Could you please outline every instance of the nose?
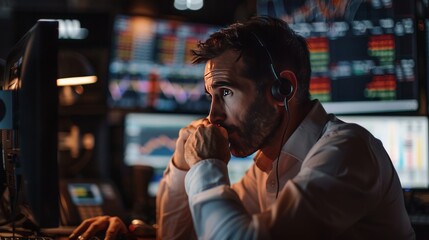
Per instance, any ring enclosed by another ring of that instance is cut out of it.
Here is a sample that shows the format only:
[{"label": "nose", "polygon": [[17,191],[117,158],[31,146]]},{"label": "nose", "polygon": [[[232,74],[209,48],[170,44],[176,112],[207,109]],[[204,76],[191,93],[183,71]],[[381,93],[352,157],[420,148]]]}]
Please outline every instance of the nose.
[{"label": "nose", "polygon": [[208,118],[211,123],[214,124],[221,124],[226,118],[226,114],[222,105],[221,102],[214,97],[213,96],[211,103],[210,110]]}]

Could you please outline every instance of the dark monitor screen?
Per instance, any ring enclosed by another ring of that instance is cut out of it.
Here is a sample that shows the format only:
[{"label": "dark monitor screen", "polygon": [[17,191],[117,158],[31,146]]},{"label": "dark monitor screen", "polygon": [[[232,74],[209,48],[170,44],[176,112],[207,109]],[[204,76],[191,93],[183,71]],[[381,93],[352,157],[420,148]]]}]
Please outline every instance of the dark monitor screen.
[{"label": "dark monitor screen", "polygon": [[[39,228],[57,227],[60,223],[59,212],[59,200],[57,156],[58,92],[56,84],[57,76],[58,30],[58,21],[39,20],[13,47],[7,57],[4,80],[1,84],[3,97],[7,94],[11,97],[2,99],[7,115],[3,118],[11,121],[7,124],[2,126],[2,156],[8,177],[7,183],[11,197],[12,206],[17,203],[24,207],[29,206],[30,213],[26,218]],[[15,214],[19,213],[19,208],[15,207],[10,217]]]},{"label": "dark monitor screen", "polygon": [[[155,196],[157,191],[159,182],[162,177],[163,173],[175,150],[175,143],[180,129],[186,126],[193,121],[203,116],[195,115],[151,113],[129,113],[125,116],[124,123],[124,161],[127,166],[136,166],[141,165],[153,167],[154,173],[148,187],[149,195]],[[228,164],[228,170],[231,183],[238,181],[253,162],[253,155],[245,158],[238,158],[231,156],[231,160]]]},{"label": "dark monitor screen", "polygon": [[176,21],[156,19],[140,16],[128,16],[120,15],[114,19],[113,42],[109,72],[109,103],[111,107],[125,109],[149,109],[163,112],[208,113],[210,102],[206,98],[204,84],[202,80],[204,69],[204,64],[191,64],[192,59],[191,50],[195,48],[199,40],[204,40],[219,27],[214,26]]},{"label": "dark monitor screen", "polygon": [[417,25],[417,13],[414,1],[393,0],[381,1],[357,1],[353,0],[335,1],[297,1],[275,0],[273,1],[258,1],[257,11],[259,15],[269,15],[279,17],[290,23],[292,29],[306,38],[310,51],[310,58],[312,70],[312,77],[310,87],[311,96],[320,100],[329,112],[345,114],[356,114],[386,112],[417,112],[419,108],[419,88],[426,78],[420,74],[419,67],[424,67],[419,56],[425,54],[423,49],[418,49],[419,33],[422,28]]},{"label": "dark monitor screen", "polygon": [[366,128],[376,137],[380,139],[389,155],[398,174],[403,188],[406,189],[427,189],[429,186],[429,161],[428,150],[429,146],[428,139],[429,132],[428,127],[428,118],[425,116],[341,116],[339,118],[347,122],[354,122]]}]

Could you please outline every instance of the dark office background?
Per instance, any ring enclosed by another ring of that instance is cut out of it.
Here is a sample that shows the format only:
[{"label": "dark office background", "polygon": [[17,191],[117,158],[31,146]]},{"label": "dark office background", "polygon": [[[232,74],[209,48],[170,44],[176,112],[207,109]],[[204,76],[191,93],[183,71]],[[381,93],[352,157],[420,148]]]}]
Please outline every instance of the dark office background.
[{"label": "dark office background", "polygon": [[[172,0],[36,0],[0,0],[0,58],[5,59],[11,46],[40,18],[77,18],[86,23],[91,33],[92,38],[80,41],[60,40],[60,50],[78,52],[86,57],[94,68],[98,77],[97,83],[83,86],[83,93],[77,98],[73,104],[60,106],[59,131],[64,137],[70,137],[73,127],[79,128],[79,136],[76,140],[78,147],[77,151],[73,154],[71,149],[64,147],[60,148],[59,161],[62,178],[92,178],[111,179],[116,185],[120,191],[122,200],[129,210],[139,204],[140,199],[136,195],[136,189],[141,188],[136,181],[136,177],[142,177],[147,169],[132,169],[124,164],[124,151],[123,147],[124,139],[124,115],[131,110],[109,107],[107,102],[108,94],[108,70],[111,57],[113,23],[115,16],[122,14],[132,16],[144,16],[159,19],[177,20],[192,23],[200,23],[216,26],[223,26],[236,22],[244,21],[257,13],[257,0],[205,0],[203,8],[197,11],[187,10],[181,11],[174,8]],[[426,106],[426,83],[421,85],[422,89],[420,111],[412,114],[423,115],[427,114]],[[427,7],[419,10],[421,15],[427,16]],[[93,146],[84,141],[93,139]],[[423,75],[427,74],[421,67],[419,70]],[[142,216],[152,220],[154,216]],[[426,58],[421,61],[427,63]],[[420,41],[421,46],[426,45]]]},{"label": "dark office background", "polygon": [[[131,168],[125,166],[123,159],[123,119],[125,112],[120,109],[112,109],[107,106],[108,85],[108,71],[111,52],[113,19],[118,15],[144,16],[153,18],[182,21],[192,23],[200,23],[217,26],[223,26],[235,22],[242,21],[256,14],[256,0],[205,0],[203,8],[197,11],[187,10],[181,11],[174,8],[172,0],[58,0],[0,0],[0,27],[2,35],[0,39],[0,58],[6,59],[9,50],[35,23],[39,18],[60,19],[79,19],[90,32],[89,38],[80,41],[64,39],[60,40],[60,51],[72,51],[83,55],[93,67],[99,80],[94,84],[82,86],[83,92],[72,104],[61,105],[59,111],[59,136],[65,141],[74,141],[78,149],[72,149],[68,146],[59,146],[59,163],[61,179],[108,179],[113,181],[119,189],[124,205],[130,207],[134,205],[132,198],[136,197]],[[79,133],[77,139],[71,139],[72,134],[77,128]],[[90,143],[84,144],[89,139]]]},{"label": "dark office background", "polygon": [[0,57],[5,57],[7,53],[8,47],[12,44],[16,34],[13,28],[14,22],[19,20],[12,17],[14,11],[41,12],[66,13],[89,13],[93,12],[110,14],[112,17],[116,14],[135,14],[148,16],[182,20],[193,22],[199,22],[220,25],[225,25],[234,22],[243,20],[256,13],[256,0],[206,0],[203,8],[197,11],[187,10],[181,11],[174,8],[172,0],[97,0],[93,1],[85,0],[40,0],[36,1],[28,0],[2,0],[0,3],[0,29],[2,29],[3,34],[0,40]]}]

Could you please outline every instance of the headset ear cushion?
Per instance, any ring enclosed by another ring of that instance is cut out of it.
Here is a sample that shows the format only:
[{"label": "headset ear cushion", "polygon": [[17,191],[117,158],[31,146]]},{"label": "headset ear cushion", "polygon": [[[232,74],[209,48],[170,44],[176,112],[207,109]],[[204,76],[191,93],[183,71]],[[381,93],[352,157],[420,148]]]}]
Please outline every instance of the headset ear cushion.
[{"label": "headset ear cushion", "polygon": [[271,91],[273,97],[276,101],[283,102],[283,101],[285,97],[281,92],[280,89],[280,85],[279,81],[275,81],[272,86]]},{"label": "headset ear cushion", "polygon": [[293,91],[293,87],[291,83],[286,79],[277,79],[273,84],[271,89],[272,95],[277,101],[283,102],[284,100],[284,98],[288,98],[292,95]]}]

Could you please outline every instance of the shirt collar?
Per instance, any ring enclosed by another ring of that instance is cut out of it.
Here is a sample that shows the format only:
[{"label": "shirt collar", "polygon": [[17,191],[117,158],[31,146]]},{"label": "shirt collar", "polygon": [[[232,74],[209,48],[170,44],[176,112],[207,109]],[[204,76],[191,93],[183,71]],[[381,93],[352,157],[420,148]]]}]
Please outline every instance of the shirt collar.
[{"label": "shirt collar", "polygon": [[[330,118],[321,104],[318,100],[313,100],[313,107],[291,136],[290,137],[282,148],[282,153],[283,157],[289,158],[293,158],[302,163],[305,158],[307,154],[323,133],[326,124]],[[255,157],[256,164],[261,170],[266,172],[272,170],[273,161],[269,160],[260,150]]]},{"label": "shirt collar", "polygon": [[309,151],[322,135],[326,124],[330,118],[321,104],[318,100],[313,100],[313,107],[282,148],[282,152],[291,155],[299,161],[302,162],[305,158]]}]

